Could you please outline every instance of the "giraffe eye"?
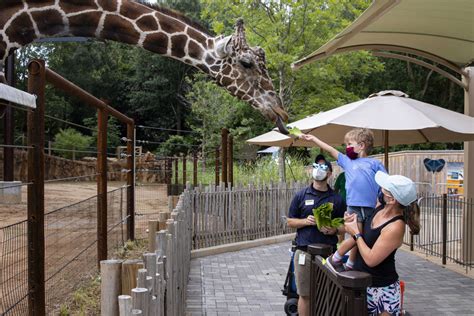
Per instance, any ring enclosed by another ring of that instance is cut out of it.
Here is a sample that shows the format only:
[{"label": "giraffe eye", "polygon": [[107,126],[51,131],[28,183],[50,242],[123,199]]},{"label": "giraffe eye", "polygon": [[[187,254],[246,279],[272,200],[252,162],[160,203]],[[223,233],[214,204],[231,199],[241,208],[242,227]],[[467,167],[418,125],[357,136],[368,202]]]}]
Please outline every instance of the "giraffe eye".
[{"label": "giraffe eye", "polygon": [[241,61],[240,59],[240,64],[245,68],[249,69],[253,67],[253,65],[252,61],[244,59],[242,59]]}]

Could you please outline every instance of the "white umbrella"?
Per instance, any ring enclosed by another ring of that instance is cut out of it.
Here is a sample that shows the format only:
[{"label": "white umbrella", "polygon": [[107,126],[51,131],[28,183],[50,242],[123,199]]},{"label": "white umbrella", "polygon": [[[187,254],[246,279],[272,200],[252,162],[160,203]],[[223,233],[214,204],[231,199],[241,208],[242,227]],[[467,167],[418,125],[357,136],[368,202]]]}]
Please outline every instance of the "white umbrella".
[{"label": "white umbrella", "polygon": [[[289,124],[290,127],[298,127],[302,132],[312,134],[332,145],[339,145],[343,143],[343,138],[346,132],[355,127],[370,128],[374,133],[375,138],[374,142],[375,146],[385,145],[387,151],[388,145],[425,143],[426,142],[445,142],[468,141],[474,140],[474,118],[469,116],[433,105],[412,99],[402,92],[398,91],[382,91],[365,99],[342,106],[329,111],[320,113]],[[296,146],[313,146],[314,144],[301,141],[275,131],[267,133],[246,141],[253,144],[285,147]]]}]

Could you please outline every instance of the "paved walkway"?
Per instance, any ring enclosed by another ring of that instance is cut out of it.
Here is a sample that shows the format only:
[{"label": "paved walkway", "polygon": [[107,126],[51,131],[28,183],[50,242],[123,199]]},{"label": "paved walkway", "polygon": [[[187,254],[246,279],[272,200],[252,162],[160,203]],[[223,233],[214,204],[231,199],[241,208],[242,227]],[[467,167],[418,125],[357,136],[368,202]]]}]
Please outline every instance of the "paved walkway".
[{"label": "paved walkway", "polygon": [[[192,260],[187,300],[187,315],[253,315],[257,316],[274,315],[285,315],[283,308],[286,299],[281,293],[290,258],[288,250],[290,242],[283,243],[201,258]],[[426,260],[403,251],[397,251],[397,268],[401,279],[405,281],[406,287],[404,308],[412,315],[474,315],[474,280],[443,268]]]}]

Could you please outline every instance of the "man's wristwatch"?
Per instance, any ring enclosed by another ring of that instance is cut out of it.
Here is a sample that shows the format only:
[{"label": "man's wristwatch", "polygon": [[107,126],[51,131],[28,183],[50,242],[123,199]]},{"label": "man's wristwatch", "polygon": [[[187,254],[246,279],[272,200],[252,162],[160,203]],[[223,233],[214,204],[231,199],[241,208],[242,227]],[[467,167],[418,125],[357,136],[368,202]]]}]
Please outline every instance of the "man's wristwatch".
[{"label": "man's wristwatch", "polygon": [[361,233],[357,233],[352,236],[355,241],[359,240],[357,239],[363,236],[362,235]]}]

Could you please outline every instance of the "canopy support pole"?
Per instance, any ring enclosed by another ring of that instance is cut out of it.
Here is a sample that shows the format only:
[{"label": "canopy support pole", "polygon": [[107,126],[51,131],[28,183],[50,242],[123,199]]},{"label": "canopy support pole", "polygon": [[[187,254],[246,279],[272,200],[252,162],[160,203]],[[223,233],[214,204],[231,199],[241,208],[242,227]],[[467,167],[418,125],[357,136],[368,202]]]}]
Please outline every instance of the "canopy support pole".
[{"label": "canopy support pole", "polygon": [[[473,203],[474,195],[474,141],[469,142],[464,142],[464,175],[463,184],[465,201]],[[468,209],[469,205],[467,203],[463,216],[464,229],[463,230],[463,257],[466,264],[472,263],[474,260],[473,256],[474,252],[474,217]],[[463,82],[466,83],[467,89],[464,89],[464,114],[474,117],[474,66],[464,68],[466,75],[463,76]]]},{"label": "canopy support pole", "polygon": [[389,162],[388,158],[389,144],[389,132],[388,130],[384,130],[383,132],[384,138],[384,166],[387,172],[389,172]]}]

